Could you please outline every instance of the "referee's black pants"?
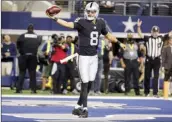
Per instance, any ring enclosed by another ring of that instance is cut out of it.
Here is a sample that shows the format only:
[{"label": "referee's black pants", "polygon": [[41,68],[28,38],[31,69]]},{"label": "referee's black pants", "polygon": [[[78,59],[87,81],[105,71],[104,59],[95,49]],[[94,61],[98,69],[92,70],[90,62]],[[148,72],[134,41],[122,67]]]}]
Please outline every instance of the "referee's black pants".
[{"label": "referee's black pants", "polygon": [[22,91],[24,81],[26,72],[27,68],[28,69],[30,80],[30,87],[32,91],[36,93],[36,73],[37,61],[37,57],[34,55],[22,55],[18,57],[19,71],[19,77],[18,81],[16,85],[16,91],[17,93]]},{"label": "referee's black pants", "polygon": [[124,59],[124,64],[125,62],[126,68],[124,70],[125,86],[125,93],[128,93],[130,91],[130,87],[131,75],[133,75],[133,87],[136,95],[139,95],[140,94],[139,85],[139,61],[138,63],[137,59],[132,60],[126,59]]},{"label": "referee's black pants", "polygon": [[145,95],[148,95],[150,92],[150,80],[152,72],[152,68],[154,72],[154,77],[152,81],[153,95],[157,95],[158,93],[158,85],[159,71],[161,63],[160,64],[160,59],[159,57],[152,59],[154,58],[146,57],[145,66],[145,74],[144,87],[144,91]]}]

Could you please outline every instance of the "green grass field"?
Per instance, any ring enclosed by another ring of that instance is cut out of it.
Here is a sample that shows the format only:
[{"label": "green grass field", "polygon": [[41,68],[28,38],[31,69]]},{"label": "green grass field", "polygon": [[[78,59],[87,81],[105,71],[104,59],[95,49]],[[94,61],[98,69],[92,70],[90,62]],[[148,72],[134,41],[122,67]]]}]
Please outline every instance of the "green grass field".
[{"label": "green grass field", "polygon": [[[50,91],[48,90],[44,91],[40,90],[37,90],[37,94],[31,94],[31,91],[29,90],[23,90],[22,93],[20,94],[15,93],[15,90],[13,90],[5,88],[1,88],[1,91],[2,95],[21,95],[22,94],[23,95],[51,95]],[[103,93],[99,96],[125,96],[124,93],[109,93],[107,94]],[[130,90],[132,91],[127,95],[130,96],[135,96],[134,90]],[[162,90],[159,90],[159,96],[162,96]],[[141,93],[144,98],[143,89],[141,89]],[[71,93],[67,93],[69,94],[65,94],[68,95],[74,95]],[[152,91],[150,95],[151,97],[152,95]],[[56,95],[60,95],[62,94],[58,94]]]}]

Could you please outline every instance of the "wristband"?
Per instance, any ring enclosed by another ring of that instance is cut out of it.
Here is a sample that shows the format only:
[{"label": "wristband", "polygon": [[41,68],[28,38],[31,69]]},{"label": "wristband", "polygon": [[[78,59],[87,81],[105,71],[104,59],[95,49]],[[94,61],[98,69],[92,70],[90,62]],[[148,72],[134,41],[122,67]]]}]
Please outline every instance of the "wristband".
[{"label": "wristband", "polygon": [[56,22],[58,19],[59,18],[55,17],[52,19]]}]

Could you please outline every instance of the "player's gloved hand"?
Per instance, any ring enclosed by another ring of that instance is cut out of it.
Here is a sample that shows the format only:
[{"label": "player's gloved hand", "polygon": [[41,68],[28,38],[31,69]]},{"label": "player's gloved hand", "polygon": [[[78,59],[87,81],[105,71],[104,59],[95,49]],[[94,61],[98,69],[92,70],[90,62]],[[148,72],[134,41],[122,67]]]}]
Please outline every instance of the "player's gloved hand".
[{"label": "player's gloved hand", "polygon": [[51,15],[47,12],[46,13],[47,16],[55,21],[57,21],[58,18]]}]

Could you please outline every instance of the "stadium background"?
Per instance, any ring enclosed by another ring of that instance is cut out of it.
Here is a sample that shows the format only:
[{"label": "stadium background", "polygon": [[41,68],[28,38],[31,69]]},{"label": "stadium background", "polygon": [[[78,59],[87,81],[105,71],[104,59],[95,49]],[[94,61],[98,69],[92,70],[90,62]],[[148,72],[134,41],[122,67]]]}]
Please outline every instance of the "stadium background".
[{"label": "stadium background", "polygon": [[[10,34],[12,42],[16,42],[19,35],[25,32],[27,27],[29,23],[33,23],[35,27],[35,32],[43,37],[44,40],[48,40],[49,36],[55,33],[60,34],[60,33],[77,35],[75,31],[62,27],[46,17],[45,10],[50,6],[54,4],[60,5],[62,8],[62,12],[58,15],[59,17],[69,21],[74,21],[76,17],[82,17],[83,9],[86,4],[89,0],[69,0],[47,1],[2,1],[1,21],[2,25],[2,34]],[[103,3],[103,0],[94,0],[100,2],[106,6],[113,6],[109,8],[100,7],[100,17],[105,19],[110,29],[117,38],[122,42],[126,37],[128,32],[133,32],[134,36],[137,40],[141,41],[138,37],[136,31],[136,22],[139,17],[143,22],[142,30],[144,34],[150,34],[151,27],[154,25],[159,25],[161,34],[168,32],[172,29],[172,0],[105,0]],[[172,118],[171,105],[172,103],[170,98],[168,102],[160,98],[159,99],[155,98],[125,97],[113,97],[114,93],[110,97],[94,97],[96,96],[89,97],[90,115],[88,119],[83,119],[82,121],[106,121],[131,122],[131,121],[140,122],[146,121],[153,122],[161,121],[166,122],[171,122]],[[8,121],[12,122],[17,121],[42,121],[40,122],[49,121],[81,121],[81,120],[71,115],[71,111],[77,99],[77,96],[52,96],[48,94],[47,96],[32,96],[28,95],[12,95],[2,95],[2,121]],[[114,47],[114,56],[119,47]],[[4,94],[10,94],[8,92]],[[23,92],[27,94],[29,92]]]},{"label": "stadium background", "polygon": [[[50,35],[54,32],[58,33],[63,32],[66,34],[71,33],[76,34],[74,30],[67,29],[59,25],[47,18],[45,14],[45,10],[52,5],[56,4],[62,7],[62,12],[58,16],[69,21],[72,21],[79,17],[83,16],[83,9],[86,4],[90,0],[72,0],[68,1],[66,0],[60,1],[2,1],[2,34],[9,34],[13,37],[12,40],[16,40],[17,35],[18,35],[25,31],[26,28],[29,23],[33,23],[35,26],[35,32],[41,35]],[[126,32],[136,32],[136,22],[139,17],[143,21],[143,25],[142,29],[143,33],[150,33],[150,30],[153,25],[159,25],[161,33],[165,33],[170,31],[172,26],[170,23],[172,20],[171,15],[172,17],[172,4],[170,0],[122,0],[100,1],[96,1],[100,3],[100,17],[104,18],[109,26],[112,32],[119,38],[126,38]],[[129,17],[131,17],[131,22],[135,30],[129,29],[125,31],[125,24],[122,22],[129,22]],[[106,7],[103,7],[105,1]]]}]

